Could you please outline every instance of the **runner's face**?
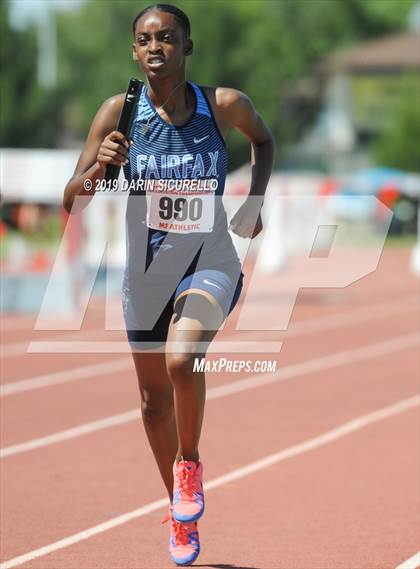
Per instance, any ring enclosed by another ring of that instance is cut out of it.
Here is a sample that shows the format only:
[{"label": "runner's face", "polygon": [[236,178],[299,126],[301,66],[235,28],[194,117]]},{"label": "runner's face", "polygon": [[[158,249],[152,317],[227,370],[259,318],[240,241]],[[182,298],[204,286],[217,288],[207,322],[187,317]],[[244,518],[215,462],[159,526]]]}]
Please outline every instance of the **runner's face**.
[{"label": "runner's face", "polygon": [[164,77],[183,68],[190,41],[185,38],[184,31],[172,14],[158,11],[147,12],[142,18],[137,21],[135,32],[135,40],[133,46],[133,56],[138,60],[141,67],[146,76],[150,78]]}]

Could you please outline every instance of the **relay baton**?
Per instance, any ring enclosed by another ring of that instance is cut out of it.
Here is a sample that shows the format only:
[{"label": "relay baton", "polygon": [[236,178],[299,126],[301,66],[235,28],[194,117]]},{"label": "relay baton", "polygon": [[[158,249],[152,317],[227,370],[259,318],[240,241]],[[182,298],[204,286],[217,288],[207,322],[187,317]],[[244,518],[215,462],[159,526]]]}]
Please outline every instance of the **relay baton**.
[{"label": "relay baton", "polygon": [[[116,129],[117,131],[122,133],[127,139],[130,134],[131,128],[134,116],[134,113],[141,90],[143,86],[143,82],[132,77],[129,82],[125,97],[124,103],[118,122]],[[121,166],[117,166],[111,164],[106,166],[105,180],[114,180],[118,179]]]}]

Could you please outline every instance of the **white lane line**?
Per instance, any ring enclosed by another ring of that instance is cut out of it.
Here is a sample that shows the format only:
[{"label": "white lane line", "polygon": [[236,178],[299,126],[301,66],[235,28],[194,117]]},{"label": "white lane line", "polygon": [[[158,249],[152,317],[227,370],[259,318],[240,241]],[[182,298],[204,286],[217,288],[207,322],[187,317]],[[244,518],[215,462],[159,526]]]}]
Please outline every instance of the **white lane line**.
[{"label": "white lane line", "polygon": [[251,376],[250,378],[222,385],[211,389],[210,399],[223,396],[268,384],[315,372],[324,370],[335,367],[386,355],[405,349],[417,346],[420,342],[420,334],[414,333],[397,337],[390,340],[368,345],[363,347],[341,352],[286,366],[275,373],[258,376]]},{"label": "white lane line", "polygon": [[[367,308],[365,307],[328,316],[309,319],[292,323],[288,330],[284,332],[287,338],[317,331],[332,329],[338,327],[344,323],[360,322],[372,319],[377,316],[383,317],[398,313],[412,310],[412,301],[418,301],[416,295],[407,299],[403,302],[387,303],[381,303]],[[5,384],[0,387],[0,397],[37,389],[76,380],[95,376],[95,366],[97,366],[97,374],[106,373],[102,363],[56,372]],[[127,369],[131,368],[131,357],[127,361]],[[120,359],[116,361],[124,361]]]},{"label": "white lane line", "polygon": [[318,436],[298,444],[294,445],[276,453],[271,454],[257,461],[214,479],[205,485],[206,489],[211,489],[244,477],[248,475],[264,469],[277,463],[333,442],[343,437],[370,425],[417,407],[420,405],[420,395],[414,396],[368,414],[360,416],[345,423]]},{"label": "white lane line", "polygon": [[[63,341],[67,338],[77,337],[78,338],[83,337],[88,338],[96,335],[101,332],[110,332],[102,327],[83,330],[79,330],[79,319],[71,317],[62,317],[58,320],[63,327],[59,330],[56,329],[57,323],[57,318],[53,319],[51,318],[50,322],[46,322],[47,326],[50,323],[51,329],[46,328],[41,330],[35,330],[36,320],[35,316],[30,327],[26,330],[31,333],[40,331],[45,332],[49,331],[59,333],[61,335],[51,335],[47,337],[49,341]],[[2,359],[13,356],[24,355],[28,350],[30,343],[30,339],[12,343],[4,343],[0,348],[0,358]],[[121,315],[121,325],[123,325],[122,305],[118,304],[117,306],[108,307],[108,314],[116,313],[117,315]],[[8,325],[5,331],[13,330],[13,326]],[[102,307],[103,311],[106,308]],[[123,332],[123,327],[120,332]]]},{"label": "white lane line", "polygon": [[420,565],[420,552],[417,552],[415,555],[398,566],[396,569],[417,569]]},{"label": "white lane line", "polygon": [[[291,324],[287,330],[279,330],[279,332],[285,333],[288,337],[318,331],[332,329],[337,327],[341,327],[342,323],[349,324],[369,321],[377,317],[380,318],[395,314],[412,310],[414,303],[418,303],[418,296],[411,296],[402,301],[400,300],[393,302],[388,301],[365,307],[361,307],[335,314],[308,319]],[[41,350],[42,346],[40,341],[34,341],[28,340],[23,342],[19,342],[2,346],[0,350],[0,359],[27,354],[32,343],[32,353],[54,350],[53,342],[69,342],[71,352],[72,337],[77,336],[77,340],[74,340],[75,344],[82,342],[81,338],[86,338],[86,342],[91,335],[100,332],[104,332],[103,328],[91,329],[93,330],[68,332],[66,336],[61,335],[51,336],[45,340],[46,344],[43,350]],[[101,353],[107,349],[97,345],[97,353]],[[121,353],[124,349],[119,345],[115,347],[117,353]],[[278,329],[268,326],[266,330],[276,330]],[[259,315],[264,314],[262,308],[258,313]],[[88,345],[85,350],[93,350]],[[105,341],[101,342],[106,346]],[[66,349],[61,347],[62,351]]]},{"label": "white lane line", "polygon": [[[375,318],[383,318],[400,313],[408,312],[418,307],[419,301],[418,296],[412,296],[401,301],[377,303],[376,305],[370,305],[368,310],[367,307],[360,307],[355,309],[316,318],[293,322],[286,332],[288,338],[295,335],[301,335],[325,329],[329,329],[340,328],[344,325],[369,321]],[[274,330],[277,328],[270,328]]]},{"label": "white lane line", "polygon": [[[124,357],[107,362],[98,363],[67,370],[40,375],[25,380],[21,380],[0,385],[0,398],[46,387],[94,377],[101,375],[134,369],[134,365],[131,357]],[[214,342],[219,352],[252,353],[252,348],[258,347],[258,353],[269,353],[278,354],[282,346],[282,342],[232,342],[222,341],[224,342]],[[70,343],[66,343],[67,347],[72,348],[66,351],[72,353],[80,353],[86,347],[86,343],[75,343],[70,346]],[[104,352],[109,353],[109,351],[116,352],[115,348],[116,342],[102,342],[101,345]],[[131,355],[131,350],[127,341],[119,343],[121,353],[128,353]],[[60,353],[57,345],[49,345],[49,352]],[[210,349],[208,353],[213,353],[215,349]],[[205,351],[205,344],[203,344],[203,351]]]},{"label": "white lane line", "polygon": [[33,377],[29,379],[13,382],[0,386],[0,397],[2,397],[45,387],[88,378],[120,371],[124,371],[129,369],[134,368],[133,362],[131,357],[125,357],[123,358],[113,359],[112,361],[97,363],[76,368],[53,373],[49,373]]},{"label": "white lane line", "polygon": [[[278,382],[334,367],[378,357],[418,345],[420,338],[420,334],[415,333],[398,337],[393,339],[355,349],[326,356],[287,366],[275,373],[258,375],[211,388],[207,392],[206,400],[217,399],[247,390]],[[35,439],[0,449],[0,458],[4,458],[54,444],[90,433],[137,420],[139,416],[139,409],[133,409],[123,413],[80,425],[70,429],[54,433],[48,436]]]},{"label": "white lane line", "polygon": [[[215,478],[205,483],[203,488],[207,491],[220,487],[232,481],[241,479],[291,458],[334,442],[339,439],[373,424],[402,413],[416,407],[420,404],[420,396],[414,396],[368,414],[356,418],[320,435],[267,456]],[[10,569],[37,558],[44,556],[82,541],[160,509],[168,505],[167,497],[152,502],[134,510],[113,518],[107,521],[40,548],[6,561],[0,565],[0,569]]]},{"label": "white lane line", "polygon": [[22,443],[0,449],[0,458],[2,458],[36,449],[79,437],[90,433],[134,421],[140,418],[140,409],[133,409],[133,410],[94,421],[77,426],[63,431],[57,432],[51,435],[35,439]]}]

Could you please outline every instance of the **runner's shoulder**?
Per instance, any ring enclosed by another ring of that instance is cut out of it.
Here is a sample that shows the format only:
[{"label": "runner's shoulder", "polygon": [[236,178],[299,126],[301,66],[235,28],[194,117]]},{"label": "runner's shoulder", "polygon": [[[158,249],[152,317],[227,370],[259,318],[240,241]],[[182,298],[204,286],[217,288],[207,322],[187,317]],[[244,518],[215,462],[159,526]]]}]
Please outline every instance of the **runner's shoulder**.
[{"label": "runner's shoulder", "polygon": [[250,99],[245,93],[237,89],[219,86],[201,86],[207,97],[218,110],[232,109],[243,104],[250,104]]},{"label": "runner's shoulder", "polygon": [[98,114],[101,114],[106,121],[111,123],[116,124],[124,104],[125,97],[125,93],[121,93],[113,96],[105,100],[98,112]]},{"label": "runner's shoulder", "polygon": [[247,115],[254,112],[253,104],[248,96],[240,90],[232,88],[217,86],[202,86],[203,89],[208,99],[220,130],[225,138],[230,129],[237,121],[239,117]]},{"label": "runner's shoulder", "polygon": [[91,127],[91,134],[96,138],[102,138],[111,132],[116,129],[125,98],[125,94],[121,93],[113,96],[105,100],[97,111]]}]

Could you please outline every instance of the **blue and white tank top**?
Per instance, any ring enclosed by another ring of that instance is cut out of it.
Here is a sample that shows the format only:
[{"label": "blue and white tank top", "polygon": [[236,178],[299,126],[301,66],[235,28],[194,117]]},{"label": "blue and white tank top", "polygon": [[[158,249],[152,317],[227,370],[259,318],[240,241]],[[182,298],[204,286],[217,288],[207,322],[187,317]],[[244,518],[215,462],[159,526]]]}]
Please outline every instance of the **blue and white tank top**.
[{"label": "blue and white tank top", "polygon": [[222,202],[228,159],[226,146],[216,123],[211,107],[203,90],[196,83],[188,82],[195,95],[195,110],[187,123],[180,127],[164,122],[149,99],[145,85],[140,95],[130,137],[133,141],[129,154],[129,164],[123,168],[130,191],[126,215],[127,271],[144,272],[154,258],[158,259],[157,273],[170,275],[180,263],[191,261],[194,269],[200,252],[199,266],[211,267],[230,262],[240,263],[227,228],[226,214]]}]

